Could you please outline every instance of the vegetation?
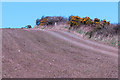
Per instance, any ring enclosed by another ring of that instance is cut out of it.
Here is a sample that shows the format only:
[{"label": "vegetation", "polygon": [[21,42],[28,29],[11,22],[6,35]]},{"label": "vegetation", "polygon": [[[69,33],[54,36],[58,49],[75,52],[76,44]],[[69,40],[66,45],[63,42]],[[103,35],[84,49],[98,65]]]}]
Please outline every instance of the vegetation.
[{"label": "vegetation", "polygon": [[21,29],[26,28],[32,28],[31,25],[28,25],[24,27],[21,27]]},{"label": "vegetation", "polygon": [[44,17],[44,15],[41,19],[37,19],[36,21],[36,25],[40,26],[44,26],[48,25],[46,26],[50,25],[54,25],[56,23],[63,22],[67,22],[67,19],[63,17],[60,16],[56,17],[57,16],[49,17],[51,16]]},{"label": "vegetation", "polygon": [[96,18],[93,20],[88,17],[85,17],[81,18],[78,16],[71,16],[70,15],[69,20],[68,24],[70,25],[70,29],[72,26],[74,29],[80,27],[81,24],[86,25],[91,25],[100,26],[109,25],[110,24],[110,20],[108,23],[105,19],[102,21],[99,20],[101,19]]},{"label": "vegetation", "polygon": [[27,25],[27,28],[32,28],[31,25]]},{"label": "vegetation", "polygon": [[[81,34],[84,36],[86,36],[86,35],[90,37],[88,38],[94,38],[92,37],[97,38],[98,38],[99,35],[100,40],[104,40],[104,39],[108,40],[104,37],[108,37],[109,39],[109,37],[113,38],[113,36],[118,36],[118,32],[120,31],[120,26],[118,25],[115,26],[115,25],[110,24],[110,21],[106,21],[105,19],[101,20],[97,18],[91,19],[91,18],[86,16],[86,17],[73,16],[69,16],[69,18],[67,19],[63,17],[59,16],[54,16],[52,17],[48,16],[46,17],[42,16],[41,19],[37,19],[36,22],[37,27],[44,26],[42,27],[51,25],[54,26],[56,22],[57,24],[63,22],[63,23],[61,24],[66,23],[70,26],[64,28],[71,30],[72,29]],[[114,40],[109,42],[112,44],[117,44],[116,40],[113,39]],[[82,30],[84,29],[80,27],[89,28],[91,29],[87,31]],[[118,46],[120,44],[119,42]]]},{"label": "vegetation", "polygon": [[[110,25],[110,21],[107,22],[104,18],[104,20],[97,19],[99,18],[94,18],[94,20],[90,19],[90,17],[84,17],[82,18],[78,16],[70,16],[68,20],[68,23],[70,27],[69,29],[74,28],[72,29],[77,29],[78,28],[82,25],[86,25],[93,26],[91,25],[100,26],[104,27],[104,25]],[[59,16],[52,16],[54,17],[46,16],[47,17],[42,16],[41,19],[37,19],[36,21],[36,25],[40,26],[44,26],[53,25],[56,23],[63,22],[67,22],[67,19],[63,17]]]}]

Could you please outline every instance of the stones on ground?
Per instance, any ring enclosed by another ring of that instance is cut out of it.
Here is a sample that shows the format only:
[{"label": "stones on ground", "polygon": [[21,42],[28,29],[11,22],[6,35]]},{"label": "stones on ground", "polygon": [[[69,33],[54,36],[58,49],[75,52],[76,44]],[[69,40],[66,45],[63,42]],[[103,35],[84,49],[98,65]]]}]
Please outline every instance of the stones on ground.
[{"label": "stones on ground", "polygon": [[100,58],[96,58],[99,60],[100,60]]},{"label": "stones on ground", "polygon": [[50,65],[53,63],[49,62]]},{"label": "stones on ground", "polygon": [[20,52],[20,50],[17,51]]}]

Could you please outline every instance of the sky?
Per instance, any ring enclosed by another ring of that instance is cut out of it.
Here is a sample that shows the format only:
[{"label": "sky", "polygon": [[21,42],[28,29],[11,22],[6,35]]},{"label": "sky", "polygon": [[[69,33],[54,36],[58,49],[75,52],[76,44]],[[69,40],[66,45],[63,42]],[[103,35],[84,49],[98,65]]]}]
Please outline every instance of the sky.
[{"label": "sky", "polygon": [[59,16],[68,17],[72,15],[77,16],[83,17],[87,16],[93,19],[96,18],[102,19],[106,19],[106,20],[111,22],[112,23],[118,23],[118,2],[2,2],[2,28],[19,28],[23,27],[27,25],[32,25],[32,28],[35,24],[36,26],[36,20],[37,18],[41,18],[41,16]]}]

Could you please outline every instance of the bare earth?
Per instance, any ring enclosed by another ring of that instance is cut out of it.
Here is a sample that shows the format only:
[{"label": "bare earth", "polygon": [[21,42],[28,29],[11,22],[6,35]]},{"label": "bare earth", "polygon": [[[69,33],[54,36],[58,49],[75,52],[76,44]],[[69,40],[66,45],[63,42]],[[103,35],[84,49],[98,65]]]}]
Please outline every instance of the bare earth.
[{"label": "bare earth", "polygon": [[2,77],[5,78],[117,78],[118,76],[118,49],[114,48],[110,46],[101,44],[81,38],[75,35],[68,32],[62,31],[47,30],[31,29],[28,30],[24,29],[2,29]]}]

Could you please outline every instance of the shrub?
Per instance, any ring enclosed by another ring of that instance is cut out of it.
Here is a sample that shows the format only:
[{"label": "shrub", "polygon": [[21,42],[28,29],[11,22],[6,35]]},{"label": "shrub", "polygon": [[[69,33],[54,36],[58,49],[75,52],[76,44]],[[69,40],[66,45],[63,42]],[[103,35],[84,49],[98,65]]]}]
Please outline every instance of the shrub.
[{"label": "shrub", "polygon": [[71,26],[70,27],[78,28],[76,27],[80,26],[81,20],[82,19],[78,16],[70,16],[69,18],[69,22],[67,23]]},{"label": "shrub", "polygon": [[110,23],[110,21],[107,22],[105,19],[102,21],[105,26],[106,24],[109,25]]},{"label": "shrub", "polygon": [[[97,18],[96,18],[93,20],[88,17],[85,17],[81,18],[78,16],[70,16],[69,18],[69,22],[68,23],[70,26],[69,30],[72,26],[74,28],[78,28],[81,24],[86,25],[91,25],[95,24],[95,26],[104,27],[103,23],[99,21],[101,20]],[[109,24],[111,23],[107,23],[106,20],[103,20],[104,23]]]},{"label": "shrub", "polygon": [[48,19],[44,18],[40,20],[40,25],[42,26],[47,24],[47,20]]},{"label": "shrub", "polygon": [[110,25],[110,21],[105,23],[108,25]]},{"label": "shrub", "polygon": [[40,19],[37,19],[36,21],[36,25],[40,25]]},{"label": "shrub", "polygon": [[60,16],[57,17],[53,16],[55,17],[46,16],[48,17],[43,17],[39,20],[38,18],[36,21],[36,25],[44,26],[45,25],[54,25],[56,23],[63,22],[67,22],[67,18],[66,20],[65,18]]},{"label": "shrub", "polygon": [[27,28],[32,28],[31,25],[27,25]]},{"label": "shrub", "polygon": [[106,20],[104,18],[103,23],[104,24],[106,24]]},{"label": "shrub", "polygon": [[96,18],[94,20],[95,24],[96,22],[100,22],[100,19]]}]

